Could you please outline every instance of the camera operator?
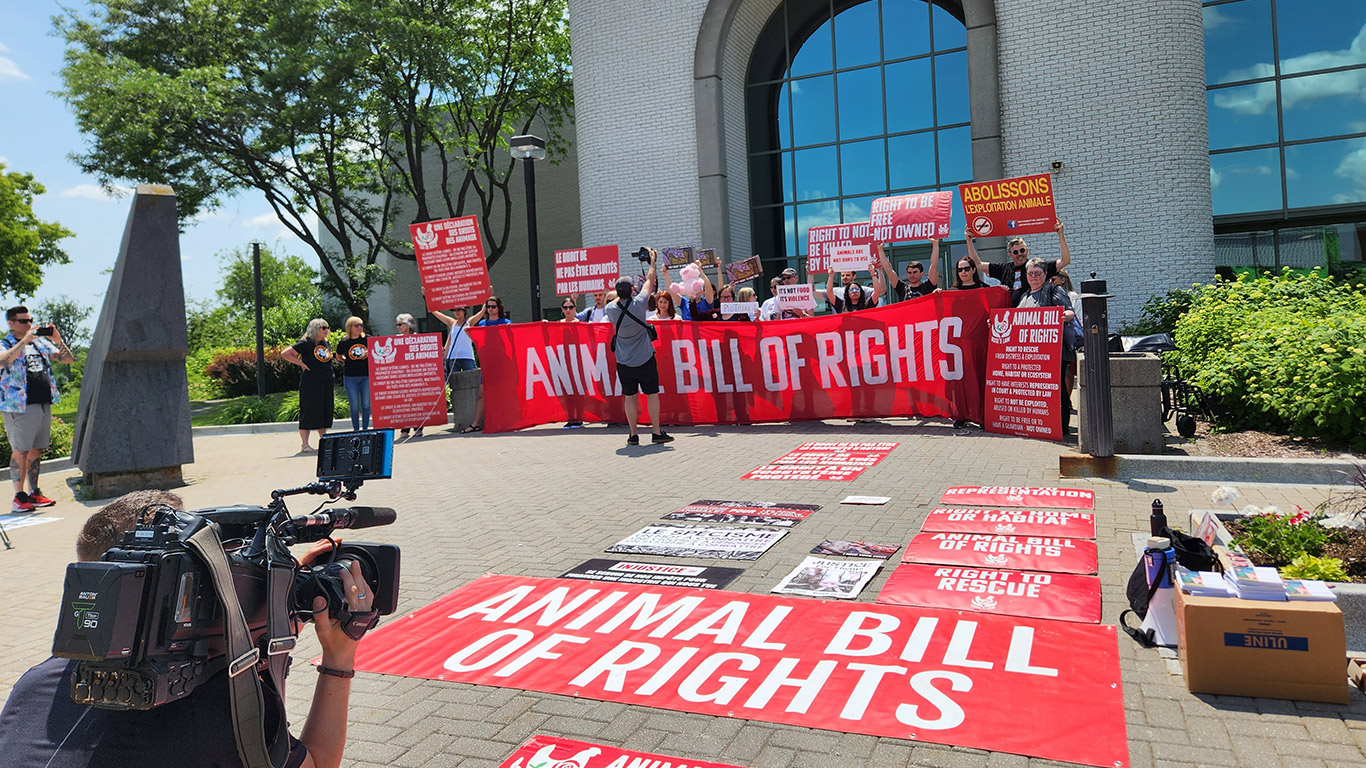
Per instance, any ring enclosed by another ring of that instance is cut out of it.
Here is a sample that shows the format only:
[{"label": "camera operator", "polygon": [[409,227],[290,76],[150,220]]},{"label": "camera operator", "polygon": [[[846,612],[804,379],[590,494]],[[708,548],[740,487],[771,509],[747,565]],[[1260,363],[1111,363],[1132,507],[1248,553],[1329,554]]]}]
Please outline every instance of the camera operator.
[{"label": "camera operator", "polygon": [[637,392],[643,392],[647,397],[647,405],[652,426],[652,444],[672,442],[673,437],[662,431],[660,424],[659,377],[654,345],[654,331],[646,324],[647,303],[655,288],[655,268],[657,255],[654,249],[647,249],[650,265],[649,274],[641,291],[633,297],[635,284],[628,278],[621,278],[616,285],[617,301],[606,307],[608,319],[614,324],[615,332],[611,347],[616,357],[617,375],[622,387],[625,414],[630,434],[627,442],[628,446],[639,445]]},{"label": "camera operator", "polygon": [[[62,363],[72,363],[75,359],[54,325],[34,325],[32,315],[25,306],[16,306],[6,310],[9,332],[0,343],[0,407],[6,434],[12,450],[10,470],[15,492],[11,512],[22,513],[33,512],[36,508],[52,506],[56,503],[42,494],[38,487],[41,456],[50,444],[51,406],[61,400],[52,374],[50,361],[54,359]],[[25,494],[24,483],[26,478],[31,491]]]},{"label": "camera operator", "polygon": [[[125,768],[129,766],[159,766],[235,768],[241,765],[236,745],[227,671],[212,676],[185,698],[148,710],[105,710],[73,702],[71,680],[79,661],[52,657],[27,671],[13,688],[0,716],[0,758],[6,766],[21,768]],[[357,644],[326,612],[327,600],[319,596],[314,602],[316,632],[323,652],[311,707],[298,740],[287,732],[270,734],[270,723],[283,723],[280,697],[265,684],[267,742],[288,739],[287,768],[335,768],[340,765],[346,736],[348,699]],[[90,517],[76,542],[80,561],[98,560],[105,551],[120,542],[124,533],[135,528],[140,511],[155,504],[184,509],[179,496],[163,491],[138,491],[119,498]],[[351,612],[370,611],[373,599],[355,564],[340,573]]]}]

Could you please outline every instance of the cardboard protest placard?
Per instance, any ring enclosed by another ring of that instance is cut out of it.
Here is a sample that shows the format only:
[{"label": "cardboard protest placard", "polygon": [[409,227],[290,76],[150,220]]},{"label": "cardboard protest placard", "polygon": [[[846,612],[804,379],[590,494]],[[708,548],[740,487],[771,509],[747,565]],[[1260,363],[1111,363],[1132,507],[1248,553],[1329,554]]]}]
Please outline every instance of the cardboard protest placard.
[{"label": "cardboard protest placard", "polygon": [[409,225],[421,282],[429,309],[443,309],[480,303],[492,294],[477,216],[455,218]]},{"label": "cardboard protest placard", "polygon": [[967,232],[977,237],[1013,236],[1054,231],[1057,221],[1053,193],[1052,178],[1048,173],[1030,176],[958,185],[966,220]]},{"label": "cardboard protest placard", "polygon": [[982,486],[955,486],[946,490],[941,499],[942,503],[953,505],[994,506],[1008,506],[1056,509],[1094,509],[1095,496],[1093,491],[1072,488]]},{"label": "cardboard protest placard", "polygon": [[952,192],[947,190],[879,198],[872,201],[870,221],[875,242],[902,242],[944,238],[949,235],[951,214]]},{"label": "cardboard protest placard", "polygon": [[954,533],[922,533],[913,537],[906,547],[902,562],[924,563],[1078,574],[1095,574],[1098,567],[1098,552],[1096,542],[1080,539],[1006,536]]},{"label": "cardboard protest placard", "polygon": [[703,248],[696,251],[696,259],[703,267],[714,267],[720,265],[720,261],[715,248]]},{"label": "cardboard protest placard", "polygon": [[952,532],[1003,535],[1052,536],[1068,538],[1095,538],[1095,522],[1094,513],[1062,510],[1031,510],[964,508],[936,508],[930,512],[922,527],[924,532]]},{"label": "cardboard protest placard", "polygon": [[504,761],[498,768],[624,768],[628,765],[636,768],[736,768],[732,765],[640,752],[603,744],[582,742],[560,737],[537,735],[526,742]]},{"label": "cardboard protest placard", "polygon": [[611,553],[660,555],[676,557],[708,559],[755,560],[785,535],[788,531],[767,528],[694,526],[657,523],[649,525],[604,550]]},{"label": "cardboard protest placard", "polygon": [[875,268],[874,263],[875,258],[871,245],[864,244],[860,245],[836,246],[830,250],[830,265],[829,270],[834,272],[859,271],[870,271]]},{"label": "cardboard protest placard", "polygon": [[803,562],[783,579],[771,592],[783,594],[795,594],[826,598],[847,599],[855,598],[881,567],[882,561],[852,561],[807,557]]},{"label": "cardboard protest placard", "polygon": [[703,589],[723,589],[744,572],[742,568],[704,567],[598,559],[592,559],[573,568],[560,576],[560,578],[661,586],[668,586]]},{"label": "cardboard protest placard", "polygon": [[711,500],[700,500],[666,515],[662,519],[696,522],[746,523],[782,527],[792,527],[821,509],[821,505],[795,504],[789,503]]},{"label": "cardboard protest placard", "polygon": [[[822,274],[832,269],[829,263],[830,252],[835,248],[856,245],[872,246],[876,242],[869,222],[855,222],[842,224],[812,227],[807,230],[808,273],[813,275]],[[855,268],[867,270],[867,266]]]},{"label": "cardboard protest placard", "polygon": [[613,289],[619,273],[619,247],[614,245],[554,251],[555,275],[555,294],[562,296],[567,296],[608,291]]},{"label": "cardboard protest placard", "polygon": [[691,263],[695,260],[694,249],[691,247],[666,247],[661,250],[660,254],[664,265],[671,268],[685,265]]},{"label": "cardboard protest placard", "polygon": [[367,343],[369,366],[370,396],[375,428],[407,428],[443,425],[447,420],[444,371],[442,361],[443,343],[439,333],[387,336],[368,336]]},{"label": "cardboard protest placard", "polygon": [[725,264],[724,269],[726,274],[727,282],[735,284],[751,281],[762,275],[762,271],[759,256],[755,255],[737,262]]},{"label": "cardboard protest placard", "polygon": [[781,285],[776,287],[776,292],[778,307],[784,310],[794,310],[815,309],[816,305],[814,293],[814,286],[809,284]]},{"label": "cardboard protest placard", "polygon": [[987,362],[985,431],[995,433],[1059,441],[1063,439],[1061,410],[1063,310],[1060,306],[1028,309],[1002,309],[992,311]]},{"label": "cardboard protest placard", "polygon": [[915,564],[902,564],[892,573],[876,599],[877,603],[984,612],[1096,624],[1101,618],[1100,581],[1098,577],[1070,574],[1014,571]]},{"label": "cardboard protest placard", "polygon": [[[355,654],[357,671],[530,691],[723,718],[755,721],[961,746],[1106,768],[1123,768],[1130,763],[1116,628],[1004,615],[703,589],[490,575],[476,579],[426,606],[403,613],[368,633]],[[575,760],[565,747],[536,761],[543,768],[666,768],[655,761],[578,752]]]}]

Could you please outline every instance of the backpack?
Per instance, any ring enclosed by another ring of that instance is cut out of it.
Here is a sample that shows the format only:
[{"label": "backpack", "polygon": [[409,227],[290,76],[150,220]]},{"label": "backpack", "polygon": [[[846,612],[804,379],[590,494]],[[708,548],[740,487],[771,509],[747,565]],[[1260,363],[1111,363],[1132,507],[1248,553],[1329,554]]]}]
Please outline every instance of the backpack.
[{"label": "backpack", "polygon": [[[1147,582],[1145,561],[1141,557],[1126,586],[1126,595],[1130,607],[1121,613],[1118,624],[1128,634],[1145,647],[1155,646],[1151,631],[1145,631],[1128,626],[1124,618],[1131,612],[1141,620],[1146,619],[1148,604],[1156,593],[1160,580],[1150,587]],[[1218,560],[1212,548],[1203,540],[1165,527],[1160,535],[1169,539],[1175,552],[1175,562],[1190,571],[1210,571],[1217,566]],[[1163,562],[1162,567],[1168,567],[1171,563]]]},{"label": "backpack", "polygon": [[[1082,327],[1076,315],[1076,308],[1073,308],[1074,316],[1070,321],[1063,321],[1063,346],[1065,350],[1074,352],[1080,350],[1084,345],[1084,335]],[[1061,303],[1054,300],[1055,293],[1064,290],[1058,286],[1052,286],[1053,290],[1048,293],[1048,306],[1061,306]]]}]

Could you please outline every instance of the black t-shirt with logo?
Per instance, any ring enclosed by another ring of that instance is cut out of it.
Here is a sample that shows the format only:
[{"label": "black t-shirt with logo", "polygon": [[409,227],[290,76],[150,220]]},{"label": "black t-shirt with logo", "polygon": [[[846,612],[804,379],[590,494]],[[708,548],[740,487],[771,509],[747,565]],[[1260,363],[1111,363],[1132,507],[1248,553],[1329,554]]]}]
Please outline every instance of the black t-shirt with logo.
[{"label": "black t-shirt with logo", "polygon": [[912,286],[904,280],[900,280],[894,288],[899,300],[903,301],[931,294],[936,290],[937,286],[927,279],[922,279],[921,283],[917,286]]},{"label": "black t-shirt with logo", "polygon": [[335,354],[343,360],[343,375],[347,377],[368,377],[368,357],[367,338],[362,336],[354,339],[348,338],[339,343]]},{"label": "black t-shirt with logo", "polygon": [[31,343],[25,346],[24,359],[27,378],[26,386],[27,404],[52,404],[51,388],[52,380],[51,366],[47,357],[39,349],[36,344]]},{"label": "black t-shirt with logo", "polygon": [[310,380],[325,380],[329,382],[333,379],[332,360],[332,353],[326,341],[314,342],[305,340],[297,343],[292,347],[299,355],[303,363],[308,367],[301,375],[301,379]]}]

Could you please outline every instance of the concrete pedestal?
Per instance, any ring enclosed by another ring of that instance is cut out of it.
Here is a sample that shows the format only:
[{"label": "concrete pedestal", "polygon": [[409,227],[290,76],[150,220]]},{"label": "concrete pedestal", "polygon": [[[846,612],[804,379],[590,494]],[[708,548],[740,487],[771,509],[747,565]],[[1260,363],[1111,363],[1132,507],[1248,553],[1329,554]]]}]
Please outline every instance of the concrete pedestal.
[{"label": "concrete pedestal", "polygon": [[94,498],[105,499],[117,497],[133,491],[154,489],[167,490],[185,486],[180,465],[122,472],[86,473],[83,479],[92,491]]},{"label": "concrete pedestal", "polygon": [[[1110,352],[1110,371],[1114,453],[1131,454],[1161,454],[1164,445],[1161,406],[1161,361],[1157,355],[1149,353],[1120,353]],[[1088,393],[1085,384],[1085,377],[1079,374],[1077,378],[1081,387],[1079,400],[1080,450],[1084,453],[1090,452],[1087,422]],[[1086,363],[1083,355],[1078,355],[1078,372],[1083,371]]]},{"label": "concrete pedestal", "polygon": [[478,400],[482,395],[480,370],[462,371],[452,374],[450,381],[450,392],[453,427],[457,432],[473,424],[477,413]]}]

